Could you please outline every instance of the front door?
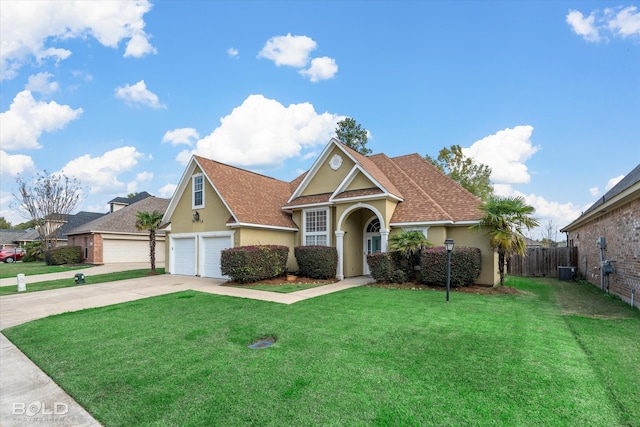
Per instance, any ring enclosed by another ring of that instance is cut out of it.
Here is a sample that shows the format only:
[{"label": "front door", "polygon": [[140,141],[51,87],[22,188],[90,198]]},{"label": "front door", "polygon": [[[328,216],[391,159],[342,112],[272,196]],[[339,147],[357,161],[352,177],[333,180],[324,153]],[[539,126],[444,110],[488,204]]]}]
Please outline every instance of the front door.
[{"label": "front door", "polygon": [[363,262],[363,274],[369,276],[370,272],[367,261],[367,254],[377,253],[381,252],[381,236],[379,232],[380,227],[380,223],[378,219],[374,218],[369,222],[365,228],[364,237],[364,249],[363,253],[364,257]]}]

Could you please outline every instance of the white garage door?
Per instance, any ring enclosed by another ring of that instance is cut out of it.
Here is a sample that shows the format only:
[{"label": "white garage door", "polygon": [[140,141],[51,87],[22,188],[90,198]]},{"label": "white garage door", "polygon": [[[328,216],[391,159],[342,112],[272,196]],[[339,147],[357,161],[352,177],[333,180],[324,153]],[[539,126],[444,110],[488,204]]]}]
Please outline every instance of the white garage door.
[{"label": "white garage door", "polygon": [[173,258],[173,274],[194,276],[196,273],[196,240],[194,236],[189,238],[174,238],[173,240],[171,255]]},{"label": "white garage door", "polygon": [[231,247],[231,239],[226,236],[222,237],[203,237],[201,241],[201,275],[204,277],[223,278],[220,265],[220,259],[222,250]]},{"label": "white garage door", "polygon": [[[103,263],[128,263],[132,262],[141,263],[146,263],[150,262],[149,245],[148,237],[139,239],[112,239],[103,237]],[[164,262],[164,241],[160,241],[156,240],[156,262]]]}]

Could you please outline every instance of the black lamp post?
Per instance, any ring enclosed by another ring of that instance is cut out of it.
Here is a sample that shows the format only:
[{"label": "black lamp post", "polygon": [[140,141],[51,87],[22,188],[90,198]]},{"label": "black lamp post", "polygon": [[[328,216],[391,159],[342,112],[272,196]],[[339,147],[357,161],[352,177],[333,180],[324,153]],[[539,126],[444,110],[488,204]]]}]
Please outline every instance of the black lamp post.
[{"label": "black lamp post", "polygon": [[451,252],[454,247],[454,239],[446,239],[444,243],[445,247],[447,251],[447,270],[446,293],[446,302],[449,302],[450,285],[451,265]]}]

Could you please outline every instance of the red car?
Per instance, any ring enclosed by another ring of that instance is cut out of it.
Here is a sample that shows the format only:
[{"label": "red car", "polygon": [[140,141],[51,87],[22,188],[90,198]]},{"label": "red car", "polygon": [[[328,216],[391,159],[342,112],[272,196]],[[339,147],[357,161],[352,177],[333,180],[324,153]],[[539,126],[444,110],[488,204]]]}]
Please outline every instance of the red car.
[{"label": "red car", "polygon": [[0,250],[0,261],[7,263],[12,263],[20,260],[23,258],[25,251],[21,248],[9,248]]}]

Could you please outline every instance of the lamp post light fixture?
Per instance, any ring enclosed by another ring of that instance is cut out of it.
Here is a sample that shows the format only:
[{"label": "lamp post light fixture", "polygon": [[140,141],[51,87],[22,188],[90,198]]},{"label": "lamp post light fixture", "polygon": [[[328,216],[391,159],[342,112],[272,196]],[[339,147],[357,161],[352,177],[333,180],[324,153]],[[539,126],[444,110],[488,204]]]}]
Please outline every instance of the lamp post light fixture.
[{"label": "lamp post light fixture", "polygon": [[194,211],[193,216],[193,222],[200,222],[200,216],[198,211],[196,211],[198,210]]},{"label": "lamp post light fixture", "polygon": [[449,302],[450,287],[451,265],[451,253],[454,247],[454,239],[446,239],[444,243],[445,247],[447,251],[447,270],[446,293],[446,302]]}]

